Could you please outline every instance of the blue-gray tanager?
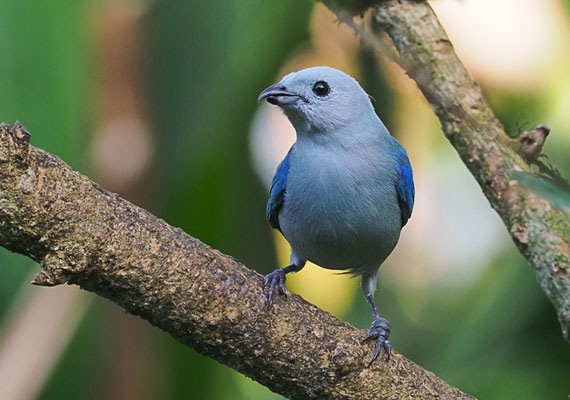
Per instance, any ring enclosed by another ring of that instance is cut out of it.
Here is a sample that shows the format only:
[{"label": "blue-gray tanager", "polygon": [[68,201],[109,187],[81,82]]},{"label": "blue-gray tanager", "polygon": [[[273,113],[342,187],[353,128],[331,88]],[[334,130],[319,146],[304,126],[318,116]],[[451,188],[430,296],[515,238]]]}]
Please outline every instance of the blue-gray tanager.
[{"label": "blue-gray tanager", "polygon": [[374,301],[374,295],[379,267],[396,246],[402,228],[407,222],[412,212],[415,192],[412,171],[406,151],[389,133],[375,112],[368,95],[352,77],[338,70],[327,67],[313,67],[289,74],[278,83],[264,90],[258,98],[280,107],[296,130],[297,140],[279,166],[272,182],[267,209],[267,217],[271,225],[282,233],[291,246],[290,266],[276,270],[264,277],[270,303],[276,287],[283,293],[286,273],[300,271],[308,260],[326,269],[345,270],[352,274],[361,276],[363,291],[372,310],[373,320],[371,327],[367,332],[366,340],[377,340],[370,364],[384,347],[389,360],[391,348],[389,342],[390,326],[386,319],[380,317]]}]

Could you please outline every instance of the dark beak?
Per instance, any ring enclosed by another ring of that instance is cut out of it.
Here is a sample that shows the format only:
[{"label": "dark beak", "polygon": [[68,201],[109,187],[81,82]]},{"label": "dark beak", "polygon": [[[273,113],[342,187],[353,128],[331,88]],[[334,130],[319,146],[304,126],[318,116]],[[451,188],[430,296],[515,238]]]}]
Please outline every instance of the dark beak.
[{"label": "dark beak", "polygon": [[284,85],[280,83],[271,86],[266,89],[260,94],[258,98],[258,102],[263,101],[261,100],[266,99],[270,104],[277,105],[282,105],[291,104],[297,101],[300,97],[298,94],[288,91]]}]

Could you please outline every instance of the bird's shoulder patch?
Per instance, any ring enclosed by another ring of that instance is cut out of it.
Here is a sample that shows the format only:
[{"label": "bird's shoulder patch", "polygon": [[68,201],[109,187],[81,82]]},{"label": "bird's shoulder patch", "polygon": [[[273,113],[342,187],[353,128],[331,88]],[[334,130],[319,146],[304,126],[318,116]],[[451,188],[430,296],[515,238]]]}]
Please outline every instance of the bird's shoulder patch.
[{"label": "bird's shoulder patch", "polygon": [[272,227],[281,231],[278,216],[283,205],[290,165],[289,164],[289,159],[291,151],[293,147],[292,146],[287,155],[279,165],[272,181],[268,200],[266,213],[267,219]]},{"label": "bird's shoulder patch", "polygon": [[401,212],[401,218],[402,226],[406,225],[407,222],[411,216],[413,208],[415,196],[415,189],[412,169],[406,152],[402,146],[400,154],[398,154],[398,179],[396,185],[398,200]]}]

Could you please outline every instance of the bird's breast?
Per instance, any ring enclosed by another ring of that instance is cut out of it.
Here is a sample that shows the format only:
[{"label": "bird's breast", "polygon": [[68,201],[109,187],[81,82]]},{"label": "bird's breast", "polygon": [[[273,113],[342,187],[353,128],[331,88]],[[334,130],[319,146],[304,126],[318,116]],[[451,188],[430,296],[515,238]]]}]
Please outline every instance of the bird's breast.
[{"label": "bird's breast", "polygon": [[290,169],[283,207],[279,216],[280,225],[283,233],[298,256],[314,262],[322,267],[336,269],[353,269],[365,264],[381,263],[393,249],[398,239],[401,226],[400,213],[394,182],[394,173],[380,155],[352,154],[345,152],[314,151],[309,154],[291,154]]}]

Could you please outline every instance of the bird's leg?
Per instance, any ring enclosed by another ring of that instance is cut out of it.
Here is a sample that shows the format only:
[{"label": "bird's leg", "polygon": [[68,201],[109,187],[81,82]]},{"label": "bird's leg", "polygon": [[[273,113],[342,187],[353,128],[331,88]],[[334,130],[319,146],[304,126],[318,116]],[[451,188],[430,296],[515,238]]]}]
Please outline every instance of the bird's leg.
[{"label": "bird's leg", "polygon": [[390,359],[391,347],[388,340],[391,329],[388,321],[380,316],[374,301],[374,289],[376,285],[376,272],[373,275],[363,276],[362,287],[372,311],[373,319],[370,329],[366,330],[367,335],[364,340],[376,340],[376,345],[369,366],[373,363],[378,356],[382,348],[386,351],[387,357],[387,362]]},{"label": "bird's leg", "polygon": [[378,312],[374,302],[373,295],[368,295],[367,299],[371,307],[373,315],[373,320],[370,329],[366,330],[367,334],[364,340],[377,340],[375,348],[369,366],[371,365],[378,356],[382,348],[384,348],[387,354],[387,360],[390,360],[391,347],[388,340],[391,328],[387,320],[381,317]]},{"label": "bird's leg", "polygon": [[267,294],[268,304],[271,304],[272,298],[274,291],[275,287],[277,286],[282,294],[285,294],[285,288],[286,274],[292,272],[298,272],[303,268],[305,263],[293,263],[288,266],[274,271],[270,273],[264,277],[264,286],[269,286],[268,292]]}]

